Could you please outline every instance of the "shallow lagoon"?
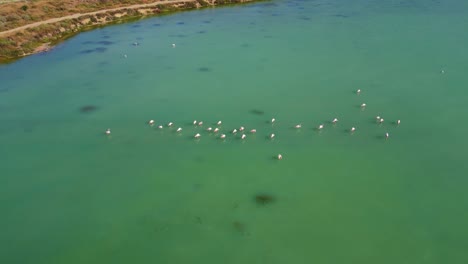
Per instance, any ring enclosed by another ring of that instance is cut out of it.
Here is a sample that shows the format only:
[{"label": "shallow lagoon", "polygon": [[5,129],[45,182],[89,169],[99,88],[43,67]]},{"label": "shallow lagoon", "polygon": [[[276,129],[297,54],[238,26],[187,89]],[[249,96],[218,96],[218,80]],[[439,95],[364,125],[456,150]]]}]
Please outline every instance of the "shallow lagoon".
[{"label": "shallow lagoon", "polygon": [[[384,4],[376,1],[279,1],[187,12],[108,27],[81,34],[67,41],[48,53],[32,56],[9,65],[0,66],[0,206],[1,216],[0,257],[2,263],[125,263],[133,262],[193,263],[467,263],[465,250],[468,240],[468,218],[466,122],[460,122],[467,111],[466,90],[468,5],[461,1],[390,1]],[[242,141],[230,135],[224,142],[203,130],[219,120],[223,121],[222,130],[226,132],[240,126],[259,131]],[[157,124],[175,123],[174,128],[160,130],[145,123],[154,118]],[[190,123],[195,119],[205,121],[204,128],[196,128]],[[373,118],[380,114],[386,121],[380,127]],[[106,128],[113,129],[110,138],[103,135]],[[335,127],[329,123],[335,116],[340,120]],[[277,135],[273,141],[265,139],[270,132]],[[279,152],[285,157],[280,161],[273,159]],[[203,134],[199,141],[192,138],[195,133]],[[321,132],[314,130],[320,124],[326,124]],[[176,127],[184,128],[181,134],[173,133]],[[277,120],[273,126],[266,122],[273,117]],[[358,129],[351,135],[348,131],[353,125]],[[399,127],[392,123],[398,119],[403,120]],[[302,122],[300,131],[291,127]],[[365,111],[358,106],[367,103]]]}]

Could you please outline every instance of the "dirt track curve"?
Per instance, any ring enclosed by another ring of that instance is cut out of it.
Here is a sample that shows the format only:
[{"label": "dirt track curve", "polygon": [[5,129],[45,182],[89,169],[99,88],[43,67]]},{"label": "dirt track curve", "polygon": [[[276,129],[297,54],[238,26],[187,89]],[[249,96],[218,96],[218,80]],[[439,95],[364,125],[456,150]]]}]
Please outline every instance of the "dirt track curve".
[{"label": "dirt track curve", "polygon": [[107,9],[86,13],[79,13],[62,17],[50,19],[43,21],[37,22],[19,27],[12,29],[6,31],[0,32],[0,36],[7,35],[19,31],[35,27],[46,24],[54,23],[69,19],[73,19],[88,15],[92,15],[109,12],[117,11],[125,9],[134,9],[145,8],[163,4],[173,4],[190,2],[194,2],[196,0],[169,0],[165,1],[159,1],[154,3],[146,4],[139,4],[121,7],[117,8]]}]

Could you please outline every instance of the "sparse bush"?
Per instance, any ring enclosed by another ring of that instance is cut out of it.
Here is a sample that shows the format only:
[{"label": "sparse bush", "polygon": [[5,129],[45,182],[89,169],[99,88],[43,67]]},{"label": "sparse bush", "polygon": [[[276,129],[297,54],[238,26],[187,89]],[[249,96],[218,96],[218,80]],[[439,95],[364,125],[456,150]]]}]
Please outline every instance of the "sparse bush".
[{"label": "sparse bush", "polygon": [[28,14],[24,14],[20,16],[23,18],[23,19],[28,21],[32,19],[31,18]]},{"label": "sparse bush", "polygon": [[40,45],[39,43],[33,42],[27,42],[21,45],[21,46],[25,51],[26,52],[32,52],[36,47]]},{"label": "sparse bush", "polygon": [[16,21],[21,19],[21,17],[16,14],[11,14],[6,17],[6,18],[8,22]]},{"label": "sparse bush", "polygon": [[15,46],[16,44],[15,42],[7,38],[0,38],[0,47],[2,47]]},{"label": "sparse bush", "polygon": [[27,11],[28,10],[28,6],[27,5],[23,5],[22,7],[21,5],[21,9],[24,11]]},{"label": "sparse bush", "polygon": [[59,22],[59,25],[62,27],[66,28],[70,26],[71,22],[70,20],[64,20],[66,21]]}]

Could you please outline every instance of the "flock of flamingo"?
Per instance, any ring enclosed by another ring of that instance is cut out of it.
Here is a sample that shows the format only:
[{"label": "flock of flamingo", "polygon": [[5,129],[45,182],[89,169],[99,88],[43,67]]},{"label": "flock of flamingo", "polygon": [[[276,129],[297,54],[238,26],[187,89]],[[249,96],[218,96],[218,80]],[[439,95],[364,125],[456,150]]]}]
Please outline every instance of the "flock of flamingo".
[{"label": "flock of flamingo", "polygon": [[[244,140],[247,136],[246,134],[247,132],[243,126],[240,126],[238,129],[236,128],[231,131],[231,134],[235,135],[239,132],[241,135],[240,139]],[[216,134],[220,132],[219,126],[223,125],[221,120],[216,123],[216,127],[208,127],[206,130],[207,132]],[[376,123],[382,124],[385,120],[380,116],[376,116]],[[193,123],[194,126],[203,126],[203,121],[194,120]],[[196,139],[200,139],[202,135],[200,133],[196,133],[193,137]],[[227,135],[222,133],[218,135],[220,139],[226,139]],[[154,126],[155,124],[155,120],[149,120],[147,125]],[[321,124],[315,128],[319,131],[324,128],[324,124]],[[356,127],[351,127],[349,130],[350,133],[354,133],[356,131]],[[105,135],[111,135],[111,129],[109,128],[105,131]],[[182,132],[182,127],[178,127],[174,132],[178,133]],[[267,137],[271,139],[275,138],[275,133],[272,133]],[[339,121],[335,117],[330,123],[335,124]],[[297,129],[302,128],[302,124],[298,124],[293,127]],[[253,134],[258,131],[255,129],[250,129],[249,133]],[[283,156],[279,154],[275,157],[279,160],[282,160]],[[274,125],[276,119],[272,118],[269,122]],[[173,122],[169,122],[166,126],[169,127],[173,127]],[[395,125],[399,126],[402,120],[397,120]],[[385,134],[385,139],[389,139],[389,134],[387,131]],[[357,95],[361,95],[361,89],[356,90]],[[363,109],[367,106],[363,103],[359,106]],[[162,129],[165,127],[162,125],[158,125],[158,129]]]}]

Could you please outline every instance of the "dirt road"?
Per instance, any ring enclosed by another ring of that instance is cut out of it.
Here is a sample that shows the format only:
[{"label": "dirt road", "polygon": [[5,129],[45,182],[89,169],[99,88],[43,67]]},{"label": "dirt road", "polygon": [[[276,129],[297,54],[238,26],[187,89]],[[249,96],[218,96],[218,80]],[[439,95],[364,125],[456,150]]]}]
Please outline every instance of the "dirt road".
[{"label": "dirt road", "polygon": [[147,4],[140,4],[127,6],[123,7],[108,9],[93,12],[85,13],[79,13],[71,15],[58,18],[49,19],[44,21],[37,22],[16,28],[6,31],[0,32],[0,36],[7,35],[19,31],[26,29],[35,27],[46,24],[54,23],[69,19],[73,19],[78,18],[82,16],[88,15],[92,15],[109,12],[122,10],[125,9],[135,9],[151,7],[162,4],[172,4],[192,2],[196,0],[168,0],[164,1],[158,1],[153,3]]}]

